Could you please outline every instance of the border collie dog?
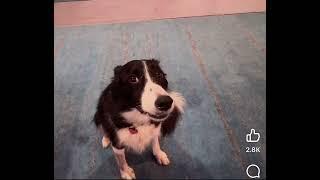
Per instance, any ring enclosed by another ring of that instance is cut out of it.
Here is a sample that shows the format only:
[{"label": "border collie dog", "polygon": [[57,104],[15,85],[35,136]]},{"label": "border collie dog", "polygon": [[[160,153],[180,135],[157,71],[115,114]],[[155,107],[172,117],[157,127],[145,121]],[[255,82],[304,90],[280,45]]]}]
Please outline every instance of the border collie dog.
[{"label": "border collie dog", "polygon": [[185,104],[185,100],[181,94],[168,89],[168,83],[166,75],[160,67],[158,60],[150,59],[152,60],[133,60],[122,66],[118,66],[114,68],[114,76],[111,82],[102,93],[99,99],[96,112],[94,116],[94,121],[97,127],[102,129],[103,134],[102,143],[103,147],[107,147],[110,141],[118,165],[120,170],[121,178],[126,179],[135,179],[135,175],[133,170],[127,163],[125,157],[125,150],[133,150],[134,152],[141,153],[150,145],[152,146],[152,151],[159,164],[167,166],[170,162],[165,152],[160,149],[159,138],[168,135],[174,131],[177,122],[183,110]]}]

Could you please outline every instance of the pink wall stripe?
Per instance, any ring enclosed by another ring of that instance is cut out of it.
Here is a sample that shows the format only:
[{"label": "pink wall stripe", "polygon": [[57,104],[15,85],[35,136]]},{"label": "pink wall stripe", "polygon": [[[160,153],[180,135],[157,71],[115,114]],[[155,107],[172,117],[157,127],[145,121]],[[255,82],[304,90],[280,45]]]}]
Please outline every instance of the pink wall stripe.
[{"label": "pink wall stripe", "polygon": [[97,24],[122,23],[129,22],[143,21],[147,20],[195,16],[216,15],[253,12],[264,12],[266,9],[266,0],[91,0],[89,1],[63,2],[54,4],[54,23],[56,27],[67,26],[92,25]]}]

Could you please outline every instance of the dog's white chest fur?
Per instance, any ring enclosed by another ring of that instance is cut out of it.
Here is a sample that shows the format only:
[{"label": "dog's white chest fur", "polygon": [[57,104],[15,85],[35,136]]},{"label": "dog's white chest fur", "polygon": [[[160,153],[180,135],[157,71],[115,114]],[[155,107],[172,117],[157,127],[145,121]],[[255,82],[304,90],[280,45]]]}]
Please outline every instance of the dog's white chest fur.
[{"label": "dog's white chest fur", "polygon": [[129,122],[136,122],[133,124],[138,132],[134,134],[132,134],[129,130],[129,128],[125,128],[121,129],[117,132],[118,137],[121,144],[135,151],[140,153],[144,151],[149,144],[151,143],[153,138],[160,136],[160,130],[161,124],[159,124],[156,128],[154,124],[150,124],[146,121],[149,121],[147,117],[136,110],[133,110],[128,112],[122,113],[122,116],[126,118]]},{"label": "dog's white chest fur", "polygon": [[148,145],[152,142],[152,139],[160,135],[160,124],[158,127],[154,127],[156,126],[152,124],[150,125],[143,125],[136,128],[136,129],[138,132],[134,134],[131,133],[128,128],[126,128],[122,129],[117,132],[120,143],[133,150],[140,153],[144,151]]}]

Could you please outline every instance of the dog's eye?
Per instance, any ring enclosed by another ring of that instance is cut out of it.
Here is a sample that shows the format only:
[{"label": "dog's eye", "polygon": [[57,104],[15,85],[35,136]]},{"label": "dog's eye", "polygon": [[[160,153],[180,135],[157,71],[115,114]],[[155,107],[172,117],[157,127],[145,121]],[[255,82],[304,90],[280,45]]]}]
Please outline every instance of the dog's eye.
[{"label": "dog's eye", "polygon": [[132,75],[133,76],[130,76],[128,80],[129,82],[130,83],[135,84],[139,82],[139,80],[136,76]]}]

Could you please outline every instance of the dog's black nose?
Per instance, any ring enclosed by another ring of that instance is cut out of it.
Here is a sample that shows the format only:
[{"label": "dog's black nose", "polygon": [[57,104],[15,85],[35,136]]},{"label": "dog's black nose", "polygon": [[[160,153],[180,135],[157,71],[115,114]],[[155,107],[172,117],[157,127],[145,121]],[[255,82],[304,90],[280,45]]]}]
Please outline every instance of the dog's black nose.
[{"label": "dog's black nose", "polygon": [[172,98],[169,96],[159,96],[155,102],[155,106],[161,111],[165,111],[171,108],[171,106],[173,102]]}]

